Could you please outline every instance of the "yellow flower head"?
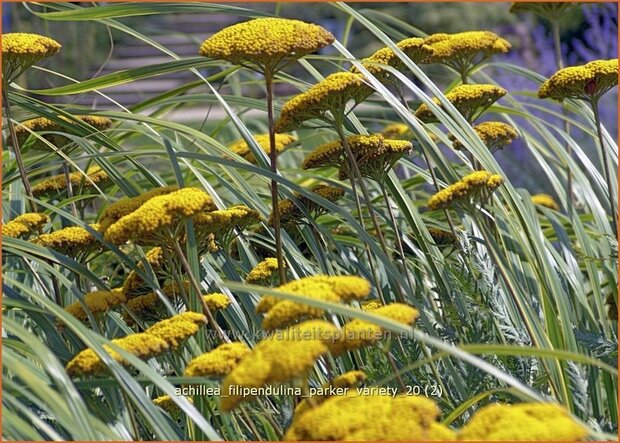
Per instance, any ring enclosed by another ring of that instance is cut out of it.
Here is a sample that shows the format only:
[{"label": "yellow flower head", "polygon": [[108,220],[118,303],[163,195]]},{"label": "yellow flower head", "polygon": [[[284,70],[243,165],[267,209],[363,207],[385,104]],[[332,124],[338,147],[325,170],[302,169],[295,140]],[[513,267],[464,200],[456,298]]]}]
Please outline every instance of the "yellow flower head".
[{"label": "yellow flower head", "polygon": [[452,67],[459,72],[467,72],[473,67],[481,63],[488,58],[495,54],[505,53],[509,51],[511,47],[509,42],[490,31],[470,31],[453,34],[445,34],[443,33],[431,35],[424,40],[425,44],[430,45],[433,51],[432,55],[425,60],[428,63],[441,63]]},{"label": "yellow flower head", "polygon": [[192,217],[213,206],[213,200],[207,193],[200,189],[190,187],[152,198],[147,201],[137,209],[114,223],[106,230],[104,236],[106,240],[114,244],[120,245],[130,240],[143,245],[155,243],[160,235],[165,235],[165,229],[175,229],[184,219]]},{"label": "yellow flower head", "polygon": [[[127,299],[132,299],[145,292],[150,291],[150,288],[139,275],[137,272],[132,270],[123,283],[122,290]],[[154,247],[145,254],[146,261],[150,265],[156,276],[161,272],[165,262],[163,251],[161,247]],[[142,262],[138,262],[137,268],[144,272],[144,266]]]},{"label": "yellow flower head", "polygon": [[229,297],[222,293],[212,293],[203,296],[203,300],[211,311],[215,311],[222,310],[226,308],[230,305],[231,301]]},{"label": "yellow flower head", "polygon": [[400,123],[387,124],[383,129],[382,134],[386,139],[391,139],[408,140],[413,138],[413,133],[407,124]]},{"label": "yellow flower head", "polygon": [[[286,199],[279,202],[279,216],[281,224],[302,224],[306,222],[306,217],[303,211],[291,199]],[[334,203],[344,196],[344,190],[328,185],[317,185],[310,190],[315,194],[333,203]],[[300,194],[296,193],[297,198],[306,209],[312,219],[314,219],[326,213],[327,209],[310,198]],[[272,212],[269,217],[269,224],[273,227],[274,215]]]},{"label": "yellow flower head", "polygon": [[538,92],[538,96],[543,99],[548,98],[559,100],[566,98],[589,100],[597,99],[618,84],[618,59],[611,59],[609,60],[598,60],[590,62],[584,65],[567,67],[558,71],[542,84]]},{"label": "yellow flower head", "polygon": [[[178,405],[172,400],[170,396],[166,395],[153,399],[153,404],[161,408],[170,415],[173,419],[178,419],[182,411]],[[185,398],[192,404],[192,399],[188,397]]]},{"label": "yellow flower head", "polygon": [[2,35],[2,71],[3,81],[7,84],[13,81],[27,69],[41,60],[54,55],[60,51],[61,45],[53,39],[43,36],[35,34],[23,33],[8,33]]},{"label": "yellow flower head", "polygon": [[261,221],[261,216],[257,211],[242,205],[237,205],[221,210],[216,210],[208,212],[202,212],[198,214],[193,218],[193,222],[198,241],[211,235],[214,235],[216,240],[221,244],[228,245],[231,241],[235,234],[235,229],[244,229]]},{"label": "yellow flower head", "polygon": [[546,207],[557,211],[560,209],[559,206],[552,196],[548,194],[536,194],[531,197],[531,200],[534,205],[538,205]]},{"label": "yellow flower head", "polygon": [[[499,150],[513,142],[518,136],[517,131],[511,126],[505,123],[501,122],[487,121],[472,127],[482,141],[488,148],[492,152]],[[453,139],[453,148],[456,150],[464,150],[464,145],[453,136],[449,136],[452,141]]]},{"label": "yellow flower head", "polygon": [[387,395],[359,395],[354,391],[349,391],[347,395],[330,397],[314,408],[307,408],[294,416],[292,424],[282,438],[288,441],[376,441],[380,440],[395,441],[437,441],[456,440],[454,432],[436,421],[440,412],[436,404],[425,396],[398,395],[394,397]]},{"label": "yellow flower head", "polygon": [[[71,142],[71,139],[59,133],[64,133],[77,135],[72,120],[60,115],[60,119],[67,121],[67,125],[62,125],[50,119],[41,117],[25,121],[16,126],[16,133],[19,145],[23,145],[32,133],[45,133],[38,136],[31,147],[36,150],[53,151],[49,144],[57,148],[61,147]],[[90,115],[75,115],[72,117],[86,124],[91,126],[98,131],[102,131],[111,127],[113,121],[108,118],[100,116]]]},{"label": "yellow flower head", "polygon": [[382,302],[378,300],[369,300],[361,303],[361,307],[363,311],[368,312],[374,311],[375,310],[383,306],[384,306]]},{"label": "yellow flower head", "polygon": [[334,378],[330,384],[335,387],[342,388],[349,388],[357,386],[361,384],[367,380],[367,375],[362,371],[356,370],[345,372],[345,373]]},{"label": "yellow flower head", "polygon": [[[242,139],[229,146],[229,149],[236,154],[244,158],[251,163],[256,164],[256,160],[246,141]],[[293,143],[297,140],[294,136],[287,134],[275,134],[275,146],[277,154],[279,154],[289,147]],[[254,135],[254,139],[259,146],[263,149],[263,151],[269,155],[270,147],[269,134]]]},{"label": "yellow flower head", "polygon": [[364,80],[363,76],[349,72],[339,72],[330,75],[304,92],[287,101],[282,108],[279,120],[276,123],[276,131],[280,133],[300,128],[305,121],[313,119],[326,120],[329,112],[333,114],[343,113],[349,103],[358,104],[369,96],[374,91]]},{"label": "yellow flower head", "polygon": [[106,207],[102,213],[100,220],[101,232],[105,232],[108,228],[110,226],[123,217],[133,212],[149,200],[155,197],[168,194],[178,190],[178,186],[166,186],[153,189],[134,197],[125,197]]},{"label": "yellow flower head", "polygon": [[207,322],[205,315],[194,312],[188,311],[181,314],[178,314],[168,319],[162,320],[145,330],[145,333],[159,338],[165,341],[171,349],[175,349],[179,347],[181,343],[199,331],[199,326],[203,325]]},{"label": "yellow flower head", "polygon": [[231,372],[239,363],[243,359],[251,353],[251,349],[244,343],[238,342],[223,344],[211,351],[201,355],[190,361],[187,366],[184,373],[185,376],[194,377],[220,378],[225,376]]},{"label": "yellow flower head", "polygon": [[[497,86],[484,84],[482,85],[461,85],[456,87],[450,92],[445,95],[446,99],[464,116],[466,120],[471,122],[485,110],[507,93],[505,89]],[[438,122],[437,118],[427,106],[426,104],[422,104],[415,112],[415,116],[425,123],[431,123]],[[433,98],[435,104],[440,105],[439,99]]]},{"label": "yellow flower head", "polygon": [[[74,189],[81,185],[85,189],[101,186],[109,182],[109,175],[99,167],[95,166],[88,169],[85,176],[82,172],[69,173],[69,181]],[[67,179],[65,174],[60,174],[45,180],[35,185],[32,189],[32,193],[36,197],[53,194],[67,190]]]},{"label": "yellow flower head", "polygon": [[556,403],[523,403],[514,405],[506,404],[494,404],[486,406],[477,411],[471,419],[458,433],[459,440],[469,441],[473,440],[494,441],[576,441],[582,439],[588,435],[587,429],[575,421],[565,409]]},{"label": "yellow flower head", "polygon": [[[93,251],[100,248],[101,244],[85,229],[81,227],[68,227],[51,233],[41,235],[31,240],[34,243],[57,251],[70,257],[75,257],[84,256]],[[99,224],[91,224],[90,226],[94,231],[99,231]]]},{"label": "yellow flower head", "polygon": [[312,53],[332,43],[334,39],[333,35],[320,26],[296,20],[277,18],[259,18],[227,27],[213,35],[202,43],[199,51],[200,55],[216,59],[223,59],[238,65],[249,67],[264,72],[274,72],[280,69],[286,64]]},{"label": "yellow flower head", "polygon": [[[82,305],[85,304],[89,311],[95,316],[103,314],[116,307],[119,306],[126,301],[124,294],[120,288],[117,288],[110,291],[104,291],[102,290],[90,292],[84,295],[83,300],[83,304],[79,301],[71,304],[66,307],[65,310],[82,322],[88,322],[88,316]],[[60,327],[64,324],[59,318],[57,323]]]},{"label": "yellow flower head", "polygon": [[15,218],[2,226],[2,235],[14,238],[26,238],[33,233],[42,229],[50,220],[46,214],[38,213],[25,213]]},{"label": "yellow flower head", "polygon": [[[382,80],[389,78],[389,73],[383,69],[382,65],[386,65],[401,71],[405,69],[405,65],[392,49],[386,47],[377,51],[370,56],[362,60],[363,66],[372,74]],[[408,57],[415,63],[421,63],[428,59],[434,52],[431,46],[427,45],[422,38],[408,38],[397,43],[396,46]],[[360,72],[355,66],[351,68],[351,72],[356,73]]]},{"label": "yellow flower head", "polygon": [[265,259],[255,266],[250,272],[247,276],[245,282],[251,284],[258,284],[270,281],[275,272],[278,270],[277,258],[270,257]]},{"label": "yellow flower head", "polygon": [[431,197],[428,202],[428,208],[432,210],[444,208],[454,205],[456,203],[463,204],[468,207],[474,204],[480,199],[486,200],[495,189],[503,183],[503,178],[496,174],[492,174],[487,171],[476,171],[466,176],[459,181],[438,192]]}]

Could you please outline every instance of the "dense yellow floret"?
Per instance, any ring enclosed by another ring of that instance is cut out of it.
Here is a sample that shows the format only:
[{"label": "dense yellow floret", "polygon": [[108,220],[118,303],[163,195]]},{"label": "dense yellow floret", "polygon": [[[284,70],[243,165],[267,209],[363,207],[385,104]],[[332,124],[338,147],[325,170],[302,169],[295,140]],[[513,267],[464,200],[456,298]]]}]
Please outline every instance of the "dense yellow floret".
[{"label": "dense yellow floret", "polygon": [[590,100],[598,98],[618,84],[618,59],[612,59],[608,60],[598,60],[590,62],[584,65],[567,67],[558,71],[542,84],[538,92],[539,98],[549,98],[560,100],[567,98]]},{"label": "dense yellow floret", "polygon": [[[284,199],[279,204],[279,216],[281,224],[302,224],[306,222],[306,216],[302,210],[291,199]],[[311,189],[312,193],[329,201],[334,203],[344,196],[344,190],[328,185],[317,185]],[[296,197],[313,220],[327,212],[327,209],[310,198],[296,192]],[[269,224],[273,226],[274,215],[272,212],[269,217]]]},{"label": "dense yellow floret", "polygon": [[[100,247],[100,243],[85,229],[81,227],[68,227],[51,233],[41,235],[31,240],[34,243],[57,251],[65,255],[72,257],[76,257],[87,254]],[[96,231],[99,230],[99,224],[91,224],[89,227]]]},{"label": "dense yellow floret", "polygon": [[[178,418],[182,412],[179,406],[173,401],[169,395],[165,395],[153,399],[153,403],[157,406],[161,408],[166,412],[173,418]],[[192,399],[188,397],[185,398],[192,404]]]},{"label": "dense yellow floret", "polygon": [[[32,119],[22,122],[15,128],[16,133],[19,145],[23,145],[30,135],[34,132],[58,132],[56,133],[44,134],[35,140],[32,146],[34,149],[50,151],[54,150],[48,144],[48,143],[58,148],[72,141],[65,136],[57,133],[77,134],[73,126],[73,122],[68,118],[60,115],[59,118],[66,121],[67,125],[62,125],[54,121],[44,117]],[[81,121],[93,127],[98,131],[102,131],[109,128],[112,124],[112,120],[105,117],[93,115],[74,115],[73,118]]]},{"label": "dense yellow floret", "polygon": [[268,257],[256,265],[250,272],[245,279],[246,283],[253,284],[258,284],[270,281],[272,276],[277,272],[278,268],[278,264],[277,259],[272,257]]},{"label": "dense yellow floret", "polygon": [[382,134],[385,138],[390,139],[394,139],[407,140],[413,138],[413,133],[407,124],[399,123],[393,123],[386,125],[383,129]]},{"label": "dense yellow floret", "polygon": [[[485,84],[480,85],[461,85],[456,87],[444,96],[469,122],[473,121],[475,117],[505,95],[507,91],[501,87]],[[439,121],[426,104],[422,104],[415,112],[415,116],[424,122],[429,123]],[[441,105],[439,98],[433,98],[433,102],[437,105]]]},{"label": "dense yellow floret", "polygon": [[[85,304],[88,310],[94,315],[99,315],[107,312],[115,307],[116,307],[127,301],[120,287],[109,291],[100,290],[87,293],[83,298],[83,303],[78,301],[67,306],[64,310],[83,322],[88,322],[88,317],[87,313],[84,309],[83,304]],[[57,324],[63,325],[63,321],[59,318]]]},{"label": "dense yellow floret", "polygon": [[204,211],[198,214],[193,218],[193,222],[197,237],[204,238],[214,234],[216,240],[222,244],[229,244],[235,234],[235,229],[244,229],[261,221],[261,216],[257,211],[242,205],[237,205],[221,210],[216,210],[208,212]]},{"label": "dense yellow floret", "polygon": [[14,238],[26,238],[30,235],[42,229],[44,225],[50,221],[49,217],[45,214],[39,213],[25,213],[15,218],[2,226],[2,235]]},{"label": "dense yellow floret", "polygon": [[[517,131],[511,126],[502,122],[486,121],[475,126],[473,128],[481,140],[488,148],[492,152],[502,148],[511,143],[518,137]],[[453,149],[460,150],[464,149],[464,145],[453,136],[449,136],[452,141],[453,139]]]},{"label": "dense yellow floret", "polygon": [[[386,65],[399,70],[405,69],[405,64],[390,47],[384,47],[374,53],[370,56],[361,60],[364,67],[372,74],[379,77],[382,81],[389,77],[389,73],[380,65]],[[421,63],[428,59],[434,52],[431,46],[427,45],[422,38],[408,38],[397,43],[396,46],[408,57],[415,63]],[[351,72],[356,73],[360,72],[355,66],[351,68]]]},{"label": "dense yellow floret", "polygon": [[467,205],[474,204],[478,198],[486,198],[499,186],[503,183],[503,178],[497,174],[493,174],[487,171],[476,171],[464,177],[459,181],[438,192],[431,197],[428,202],[428,207],[430,210],[444,208],[450,206],[456,202],[463,203]]},{"label": "dense yellow floret", "polygon": [[186,218],[192,217],[213,205],[213,200],[207,193],[200,189],[190,187],[152,198],[148,200],[136,210],[118,220],[106,230],[104,236],[107,241],[119,245],[131,240],[139,244],[147,244],[156,242],[158,236],[164,234],[166,229],[173,229]]},{"label": "dense yellow floret", "polygon": [[236,64],[264,71],[272,72],[280,68],[286,63],[314,52],[330,44],[334,41],[333,35],[320,26],[300,21],[280,18],[259,18],[227,27],[213,35],[202,43],[199,54],[210,58],[226,60]]},{"label": "dense yellow floret", "polygon": [[361,75],[348,72],[339,72],[330,75],[304,92],[287,101],[283,106],[279,119],[276,123],[276,131],[280,133],[296,129],[301,126],[305,121],[313,119],[328,119],[328,112],[339,114],[344,111],[348,103],[353,102],[357,104],[367,98],[373,91]]},{"label": "dense yellow floret", "polygon": [[573,419],[567,410],[555,403],[523,403],[514,405],[504,404],[494,404],[484,407],[475,413],[471,419],[458,433],[459,440],[470,441],[474,440],[493,441],[575,441],[585,438],[588,434],[587,429]]},{"label": "dense yellow floret", "polygon": [[560,209],[559,206],[552,196],[548,194],[536,194],[531,197],[532,204],[543,206],[557,211]]},{"label": "dense yellow floret", "polygon": [[61,45],[56,41],[50,38],[36,34],[22,33],[8,33],[2,35],[2,70],[3,82],[7,84],[13,81],[22,73],[31,66],[43,59],[54,55],[60,51]]},{"label": "dense yellow floret", "polygon": [[[73,187],[81,186],[84,188],[94,188],[102,185],[109,181],[109,177],[107,173],[97,166],[88,169],[85,176],[82,172],[69,173],[69,181]],[[65,174],[60,174],[45,180],[37,184],[32,188],[32,192],[35,197],[65,191],[67,187],[67,178]]]},{"label": "dense yellow floret", "polygon": [[[229,149],[236,154],[244,158],[251,163],[256,164],[256,160],[251,150],[246,141],[242,139],[230,145]],[[275,134],[275,145],[276,153],[279,154],[282,152],[297,140],[294,136],[287,134]],[[261,134],[253,137],[256,142],[268,156],[271,148],[270,147],[269,134]]]},{"label": "dense yellow floret", "polygon": [[175,349],[179,347],[181,343],[198,331],[200,326],[204,325],[208,321],[203,314],[189,311],[176,315],[168,319],[162,320],[145,330],[145,333],[164,340],[171,349]]},{"label": "dense yellow floret", "polygon": [[356,391],[349,391],[347,395],[330,397],[314,408],[308,408],[294,416],[292,424],[284,435],[282,440],[293,441],[376,441],[380,440],[393,441],[443,441],[456,440],[454,432],[436,421],[440,413],[439,409],[433,401],[425,397],[406,395],[391,396],[387,395],[358,395]]},{"label": "dense yellow floret", "polygon": [[190,361],[186,367],[184,376],[195,377],[221,378],[229,374],[239,363],[243,359],[251,353],[251,349],[244,343],[238,342],[223,344],[211,351],[201,355]]}]

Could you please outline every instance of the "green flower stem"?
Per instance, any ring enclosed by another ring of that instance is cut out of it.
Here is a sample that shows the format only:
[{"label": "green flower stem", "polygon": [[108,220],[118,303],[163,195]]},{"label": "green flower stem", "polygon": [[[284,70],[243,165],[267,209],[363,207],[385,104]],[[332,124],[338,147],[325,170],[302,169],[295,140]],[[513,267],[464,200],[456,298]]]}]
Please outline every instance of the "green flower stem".
[{"label": "green flower stem", "polygon": [[613,187],[611,179],[611,174],[609,168],[609,162],[607,154],[604,144],[598,107],[598,99],[593,99],[591,102],[592,109],[594,114],[596,128],[602,156],[604,175],[608,190],[610,207],[612,215],[612,229],[615,235],[617,235],[617,215],[614,200],[615,196],[613,192]]},{"label": "green flower stem", "polygon": [[[272,178],[271,183],[271,190],[273,221],[276,251],[276,255],[278,266],[278,272],[281,285],[286,283],[286,275],[284,263],[279,207],[278,194],[278,184],[276,180]],[[266,70],[265,75],[267,101],[268,123],[269,128],[270,160],[271,172],[277,175],[277,156],[274,121],[273,96],[273,74]]]},{"label": "green flower stem", "polygon": [[[71,182],[70,177],[70,173],[68,163],[65,161],[62,162],[63,170],[65,177],[66,181],[66,185],[67,195],[70,200],[73,196],[73,191]],[[70,205],[71,207],[72,213],[75,218],[79,218],[79,217],[75,201],[72,201]]]},{"label": "green flower stem", "polygon": [[8,84],[4,83],[2,89],[2,96],[6,114],[8,127],[20,176],[26,193],[29,199],[29,205],[34,213],[39,211],[33,197],[31,186],[26,171],[21,154],[21,152],[12,118],[8,94]]}]

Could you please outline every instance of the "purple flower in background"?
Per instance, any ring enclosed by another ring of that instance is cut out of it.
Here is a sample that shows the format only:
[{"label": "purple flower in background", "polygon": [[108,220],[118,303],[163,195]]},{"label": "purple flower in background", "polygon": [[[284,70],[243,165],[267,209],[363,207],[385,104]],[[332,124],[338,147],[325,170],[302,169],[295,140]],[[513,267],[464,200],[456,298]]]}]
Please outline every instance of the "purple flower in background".
[{"label": "purple flower in background", "polygon": [[616,58],[618,55],[617,36],[618,30],[618,4],[614,3],[598,3],[585,5],[583,9],[584,16],[587,24],[584,32],[581,38],[575,38],[571,40],[572,51],[568,57],[569,64],[579,64],[596,59],[605,59]]}]

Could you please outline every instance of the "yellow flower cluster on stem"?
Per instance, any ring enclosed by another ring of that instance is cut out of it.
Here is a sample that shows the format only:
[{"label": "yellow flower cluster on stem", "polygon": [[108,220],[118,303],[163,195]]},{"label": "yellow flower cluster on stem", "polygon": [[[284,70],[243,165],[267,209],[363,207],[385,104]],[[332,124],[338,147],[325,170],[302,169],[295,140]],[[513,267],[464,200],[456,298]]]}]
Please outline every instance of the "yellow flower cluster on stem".
[{"label": "yellow flower cluster on stem", "polygon": [[[304,223],[306,219],[304,212],[291,199],[287,199],[280,202],[279,211],[280,219],[282,223],[287,225]],[[344,196],[344,190],[328,185],[318,185],[310,189],[312,193],[333,203],[337,202],[340,198]],[[296,193],[296,197],[301,204],[305,208],[312,219],[315,219],[327,211],[325,207],[317,203],[310,198]],[[269,224],[272,225],[274,214],[272,213],[269,218]]]},{"label": "yellow flower cluster on stem", "polygon": [[[67,256],[76,258],[85,256],[102,246],[93,235],[87,230],[81,227],[68,227],[47,234],[43,234],[31,240],[34,243],[57,251]],[[99,231],[99,224],[91,224],[89,227],[95,231]]]},{"label": "yellow flower cluster on stem", "polygon": [[407,140],[413,138],[413,133],[407,124],[399,123],[393,123],[385,126],[381,134],[387,139],[394,139]]},{"label": "yellow flower cluster on stem", "polygon": [[583,65],[567,67],[559,70],[541,85],[538,91],[538,96],[543,99],[548,98],[559,100],[568,98],[586,100],[586,101],[595,102],[608,91],[618,84],[618,59],[610,59],[608,60],[598,60],[592,61]]},{"label": "yellow flower cluster on stem", "polygon": [[[256,164],[256,160],[247,142],[242,139],[230,145],[229,148],[232,152],[244,158],[251,163]],[[275,150],[278,155],[281,153],[297,140],[294,136],[287,134],[275,134]],[[261,134],[253,137],[256,142],[266,154],[269,154],[270,149],[269,140],[269,134]]]},{"label": "yellow flower cluster on stem", "polygon": [[[492,153],[508,145],[518,137],[517,131],[511,126],[503,122],[487,121],[472,127],[482,141]],[[450,138],[453,142],[453,148],[456,150],[463,150],[465,146],[452,135]]]},{"label": "yellow flower cluster on stem", "polygon": [[42,229],[50,220],[46,214],[40,213],[25,213],[15,218],[2,226],[2,235],[14,238],[20,238],[24,239]]},{"label": "yellow flower cluster on stem", "polygon": [[[368,297],[371,289],[367,280],[354,276],[329,276],[320,275],[307,277],[287,283],[278,287],[279,291],[297,294],[314,299],[340,303],[346,303],[355,300],[359,301]],[[281,329],[297,321],[314,318],[318,318],[324,315],[324,310],[303,303],[290,300],[280,299],[274,296],[263,296],[256,307],[256,312],[265,314],[262,325],[265,330]]]},{"label": "yellow flower cluster on stem", "polygon": [[[121,288],[116,288],[109,291],[100,290],[91,292],[84,295],[82,303],[79,301],[66,306],[64,310],[84,323],[88,322],[88,316],[87,312],[84,308],[84,305],[94,316],[98,316],[107,312],[125,302],[126,298]],[[56,323],[60,326],[65,325],[60,318]]]},{"label": "yellow flower cluster on stem", "polygon": [[[494,85],[484,84],[479,85],[461,85],[456,87],[444,96],[468,122],[472,122],[483,112],[508,92],[504,89]],[[422,104],[415,112],[415,116],[425,123],[434,123],[439,121],[426,104]],[[433,102],[440,107],[442,102],[437,98],[433,98]]]},{"label": "yellow flower cluster on stem", "polygon": [[261,216],[257,211],[242,205],[236,205],[222,210],[206,211],[198,213],[193,219],[194,228],[196,233],[198,243],[212,234],[218,242],[223,245],[229,245],[235,235],[235,229],[244,229],[261,221]]},{"label": "yellow flower cluster on stem", "polygon": [[200,55],[216,59],[226,60],[234,64],[262,72],[276,72],[288,64],[320,49],[330,44],[334,41],[333,35],[320,26],[296,20],[277,18],[260,18],[230,26],[216,33],[202,43],[200,50]]},{"label": "yellow flower cluster on stem", "polygon": [[277,259],[273,257],[268,257],[256,265],[248,274],[245,280],[246,283],[251,284],[260,284],[270,282],[276,273],[277,273],[278,267]]},{"label": "yellow flower cluster on stem", "polygon": [[252,352],[251,350],[245,343],[237,342],[226,343],[219,346],[213,350],[197,357],[190,361],[187,365],[184,372],[184,376],[195,377],[222,378],[229,374],[239,363],[243,359]]},{"label": "yellow flower cluster on stem", "polygon": [[531,202],[535,205],[543,206],[553,210],[558,211],[560,208],[558,204],[552,196],[548,194],[540,193],[542,194],[536,194],[531,197]]},{"label": "yellow flower cluster on stem", "polygon": [[[69,173],[69,181],[72,187],[76,187],[80,185],[86,189],[91,188],[95,188],[109,182],[109,175],[99,167],[95,166],[88,169],[84,175],[82,172]],[[67,178],[66,174],[60,174],[49,178],[35,185],[32,189],[33,195],[37,197],[65,191],[67,188]]]},{"label": "yellow flower cluster on stem", "polygon": [[[404,140],[390,140],[379,134],[373,135],[358,135],[347,137],[346,141],[354,157],[353,161],[357,164],[361,175],[381,182],[397,161],[412,150],[411,142]],[[302,169],[311,169],[330,166],[339,168],[339,179],[352,178],[351,163],[341,140],[320,145],[305,158],[302,164]]]},{"label": "yellow flower cluster on stem", "polygon": [[457,182],[438,192],[431,197],[428,202],[428,208],[432,210],[453,206],[457,203],[461,204],[468,208],[478,202],[484,202],[494,190],[502,184],[504,180],[500,175],[494,174],[487,171],[477,171],[467,175]]},{"label": "yellow flower cluster on stem", "polygon": [[330,395],[333,391],[328,388],[332,387],[338,389],[349,389],[359,386],[366,381],[367,376],[363,371],[353,370],[340,375],[329,382],[323,384],[320,391],[321,395],[315,395],[303,399],[296,407],[294,413],[296,417],[298,417],[305,412],[317,406],[334,395]]},{"label": "yellow flower cluster on stem", "polygon": [[12,82],[27,69],[41,60],[54,55],[60,51],[61,45],[56,41],[50,38],[36,34],[24,33],[8,33],[2,35],[2,74],[4,87]]}]

